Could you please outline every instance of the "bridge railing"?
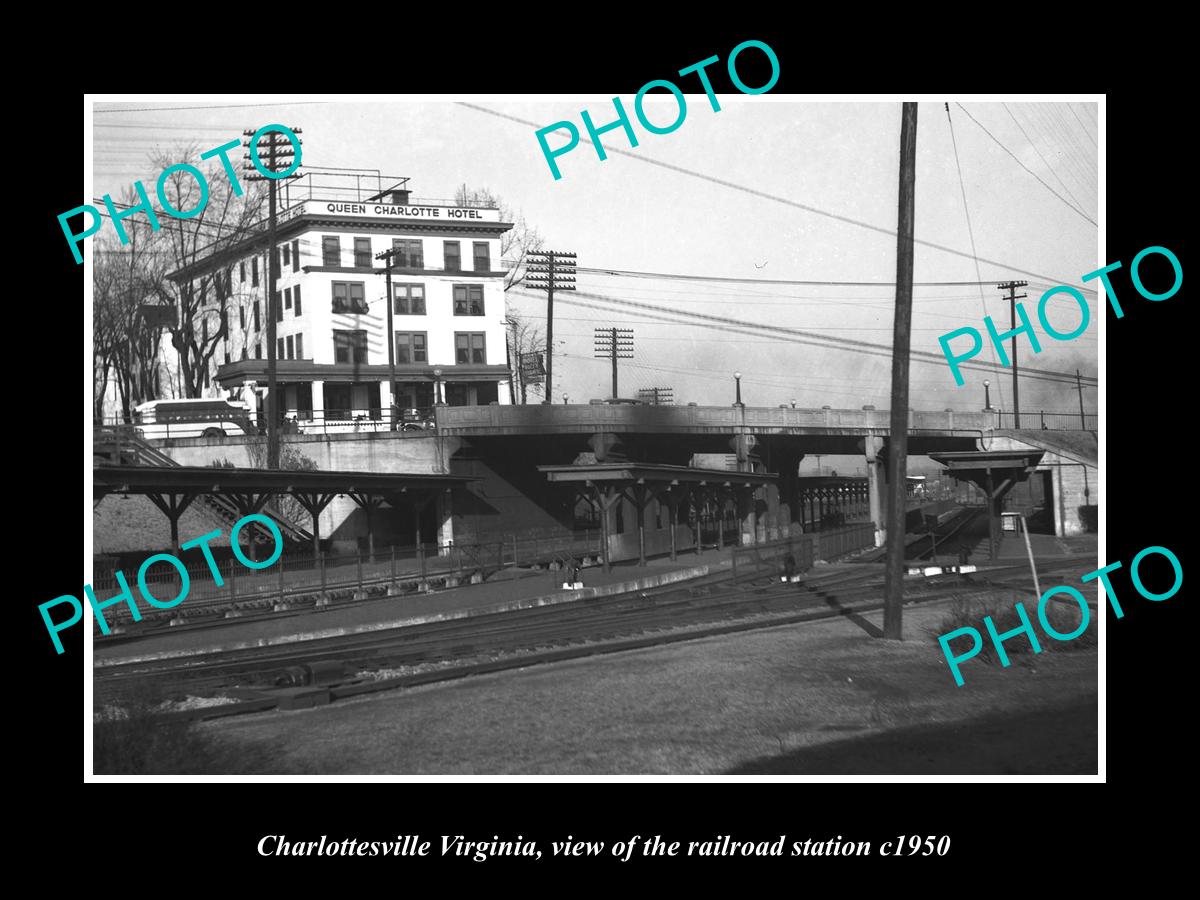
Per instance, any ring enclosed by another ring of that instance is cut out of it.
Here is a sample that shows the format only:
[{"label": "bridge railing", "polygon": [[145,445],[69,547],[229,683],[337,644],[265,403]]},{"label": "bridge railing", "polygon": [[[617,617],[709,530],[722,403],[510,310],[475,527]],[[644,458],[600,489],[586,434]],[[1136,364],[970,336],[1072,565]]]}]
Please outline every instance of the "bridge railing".
[{"label": "bridge railing", "polygon": [[[777,428],[887,429],[890,425],[890,412],[885,409],[810,409],[786,407],[763,407],[606,404],[555,405],[551,404],[498,405],[439,407],[434,411],[438,428],[451,430],[483,428],[502,430],[508,428],[522,429],[547,427],[588,429],[653,427],[658,429],[683,431],[709,429],[733,432],[740,427],[756,429]],[[908,426],[915,430],[984,430],[997,427],[997,415],[992,412],[911,411]]]}]

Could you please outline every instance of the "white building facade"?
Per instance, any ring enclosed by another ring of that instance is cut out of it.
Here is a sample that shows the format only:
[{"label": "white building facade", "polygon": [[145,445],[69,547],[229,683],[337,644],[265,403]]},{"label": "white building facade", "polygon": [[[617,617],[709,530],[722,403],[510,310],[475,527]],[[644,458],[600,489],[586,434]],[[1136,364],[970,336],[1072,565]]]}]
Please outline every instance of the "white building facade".
[{"label": "white building facade", "polygon": [[[303,199],[279,213],[276,238],[279,257],[276,327],[277,380],[282,415],[312,426],[389,421],[392,409],[426,411],[439,403],[456,406],[512,403],[500,238],[513,225],[501,222],[498,209],[410,203],[408,191],[397,190],[368,201]],[[171,276],[176,279],[225,278],[227,334],[217,356],[216,384],[231,397],[248,402],[262,413],[267,381],[267,238],[263,231]],[[392,250],[390,298],[380,252]],[[389,343],[394,354],[395,392],[392,388]],[[392,313],[391,335],[388,331],[388,303]]]}]

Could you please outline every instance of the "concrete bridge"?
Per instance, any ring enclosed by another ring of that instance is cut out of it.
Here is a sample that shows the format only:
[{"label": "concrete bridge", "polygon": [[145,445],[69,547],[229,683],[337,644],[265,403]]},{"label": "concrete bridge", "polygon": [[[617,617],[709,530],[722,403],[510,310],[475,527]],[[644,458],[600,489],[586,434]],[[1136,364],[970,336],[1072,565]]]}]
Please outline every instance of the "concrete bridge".
[{"label": "concrete bridge", "polygon": [[[700,435],[742,433],[754,435],[786,435],[859,439],[868,434],[886,437],[890,431],[890,412],[869,406],[857,409],[724,406],[720,407],[618,404],[542,405],[438,407],[435,413],[438,431],[444,435],[477,436],[585,433]],[[998,412],[910,411],[907,425],[914,438],[979,437],[980,432],[999,427]]]},{"label": "concrete bridge", "polygon": [[[356,434],[303,434],[282,436],[320,470],[462,475],[473,479],[471,487],[455,491],[453,532],[457,539],[489,539],[516,531],[569,532],[577,515],[573,499],[548,481],[538,467],[630,462],[688,467],[697,453],[735,455],[737,471],[779,475],[757,493],[756,508],[747,512],[745,529],[761,540],[801,529],[803,496],[799,462],[808,454],[854,454],[864,461],[868,515],[883,540],[889,411],[867,408],[853,410],[612,404],[562,405],[440,407],[435,410],[437,430],[413,433],[387,431]],[[976,450],[979,440],[998,424],[996,413],[911,411],[909,449],[912,454]],[[243,439],[192,439],[161,442],[160,450],[182,465],[202,466],[223,458],[239,466],[250,465]],[[323,515],[322,532],[341,542],[361,535],[361,516],[350,500],[335,499]],[[631,505],[619,517],[626,522],[640,521],[652,513]]]}]

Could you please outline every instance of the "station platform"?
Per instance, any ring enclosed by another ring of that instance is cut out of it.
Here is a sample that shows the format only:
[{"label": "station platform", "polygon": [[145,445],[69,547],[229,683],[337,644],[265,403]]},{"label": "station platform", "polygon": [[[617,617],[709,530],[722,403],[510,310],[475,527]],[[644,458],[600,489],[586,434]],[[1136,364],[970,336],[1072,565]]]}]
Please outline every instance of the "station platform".
[{"label": "station platform", "polygon": [[93,634],[93,652],[96,663],[179,655],[295,641],[414,624],[443,617],[457,617],[505,611],[530,606],[587,599],[595,593],[590,589],[634,590],[726,571],[730,568],[730,550],[708,549],[701,553],[681,552],[673,563],[668,556],[649,559],[644,567],[632,562],[615,564],[607,575],[599,566],[584,569],[581,574],[585,588],[581,591],[563,590],[563,572],[507,570],[487,582],[442,590],[330,605],[323,608],[274,613],[268,617],[243,620],[231,619],[200,628],[164,628],[159,632],[117,641]]}]

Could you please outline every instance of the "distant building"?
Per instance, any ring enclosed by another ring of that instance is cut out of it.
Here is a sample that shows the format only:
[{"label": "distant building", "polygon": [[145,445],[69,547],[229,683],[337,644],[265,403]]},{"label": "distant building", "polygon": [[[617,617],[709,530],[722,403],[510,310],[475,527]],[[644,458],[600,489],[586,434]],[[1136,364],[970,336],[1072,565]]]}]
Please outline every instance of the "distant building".
[{"label": "distant building", "polygon": [[[403,186],[375,195],[353,189],[321,187],[301,181],[288,186],[291,198],[303,190],[305,199],[289,203],[278,216],[277,243],[279,262],[276,349],[281,412],[300,421],[383,420],[391,407],[426,410],[440,402],[451,406],[511,403],[500,238],[513,225],[501,222],[498,208],[457,206],[451,201],[412,201]],[[169,276],[180,285],[203,277],[224,278],[228,335],[216,355],[215,382],[233,398],[247,402],[261,414],[267,385],[267,237],[264,229]],[[391,298],[385,296],[384,262],[375,255],[391,248],[398,251],[393,261]],[[388,344],[395,352],[396,395],[393,399],[389,382]],[[387,334],[387,302],[393,305],[393,333]]]}]

